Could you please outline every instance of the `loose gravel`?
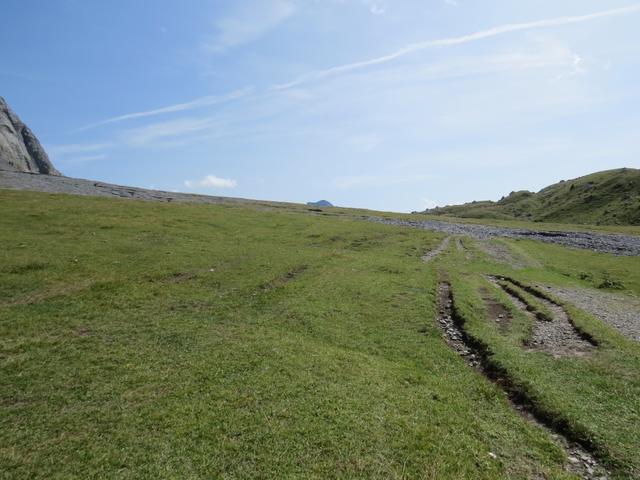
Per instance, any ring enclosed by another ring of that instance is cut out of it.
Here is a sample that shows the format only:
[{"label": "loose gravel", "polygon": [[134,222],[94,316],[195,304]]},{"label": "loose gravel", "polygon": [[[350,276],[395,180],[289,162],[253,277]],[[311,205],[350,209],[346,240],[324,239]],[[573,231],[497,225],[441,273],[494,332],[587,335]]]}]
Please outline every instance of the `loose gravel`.
[{"label": "loose gravel", "polygon": [[540,231],[473,224],[461,224],[430,220],[401,220],[370,216],[366,220],[378,223],[423,229],[454,235],[468,236],[478,240],[485,240],[497,237],[536,240],[570,247],[590,250],[596,252],[630,256],[640,256],[640,236],[616,234],[607,234],[591,232],[572,232]]},{"label": "loose gravel", "polygon": [[557,358],[565,356],[583,356],[593,351],[594,345],[583,338],[571,322],[569,317],[564,308],[539,296],[535,297],[552,313],[552,321],[540,320],[528,310],[527,305],[523,300],[518,298],[500,284],[497,278],[489,277],[491,282],[510,296],[515,306],[534,320],[533,332],[527,342],[528,351],[538,351],[547,353]]},{"label": "loose gravel", "polygon": [[615,328],[628,338],[640,342],[640,299],[623,295],[582,288],[554,287],[538,285],[539,289],[547,291],[565,301],[571,303],[577,307],[590,313],[609,325]]}]

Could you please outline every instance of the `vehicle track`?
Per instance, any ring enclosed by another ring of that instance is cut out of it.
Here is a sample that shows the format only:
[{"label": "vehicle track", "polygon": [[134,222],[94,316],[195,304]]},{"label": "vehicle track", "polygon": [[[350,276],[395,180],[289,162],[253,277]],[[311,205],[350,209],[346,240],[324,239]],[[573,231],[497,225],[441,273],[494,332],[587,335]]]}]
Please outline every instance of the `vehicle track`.
[{"label": "vehicle track", "polygon": [[460,316],[455,307],[453,294],[450,284],[442,281],[438,286],[438,314],[437,323],[447,344],[464,359],[466,363],[502,389],[506,394],[512,409],[527,421],[536,426],[545,430],[564,451],[567,459],[565,466],[566,470],[586,480],[606,480],[610,478],[610,473],[595,458],[588,450],[592,447],[575,436],[566,424],[552,420],[553,416],[539,408],[531,399],[524,390],[516,385],[504,369],[493,360],[491,352],[487,346],[477,339],[468,334],[464,327],[464,319]]},{"label": "vehicle track", "polygon": [[446,237],[439,246],[422,256],[422,261],[427,263],[431,261],[441,254],[441,253],[445,251],[449,245],[452,237]]},{"label": "vehicle track", "polygon": [[[595,343],[576,328],[564,308],[539,294],[533,289],[505,277],[488,277],[489,281],[502,290],[509,296],[518,309],[535,319],[533,330],[531,336],[527,342],[528,351],[539,351],[547,353],[557,358],[565,356],[582,356],[592,352],[595,347]],[[525,298],[515,292],[507,285],[510,284],[525,289],[539,301],[551,314],[551,318],[544,318],[535,314]]]}]

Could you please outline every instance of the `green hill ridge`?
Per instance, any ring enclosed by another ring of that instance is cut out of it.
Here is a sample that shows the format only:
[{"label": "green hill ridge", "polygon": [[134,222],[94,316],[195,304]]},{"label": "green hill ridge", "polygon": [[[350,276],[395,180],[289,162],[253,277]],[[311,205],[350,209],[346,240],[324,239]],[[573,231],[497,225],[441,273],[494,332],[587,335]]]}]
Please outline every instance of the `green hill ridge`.
[{"label": "green hill ridge", "polygon": [[464,218],[489,218],[494,219],[525,220],[537,222],[556,222],[582,224],[611,225],[640,225],[640,169],[622,168],[599,172],[567,181],[561,181],[545,188],[536,193],[525,190],[513,192],[499,201],[476,201],[469,203],[426,210],[424,214],[450,216]]}]

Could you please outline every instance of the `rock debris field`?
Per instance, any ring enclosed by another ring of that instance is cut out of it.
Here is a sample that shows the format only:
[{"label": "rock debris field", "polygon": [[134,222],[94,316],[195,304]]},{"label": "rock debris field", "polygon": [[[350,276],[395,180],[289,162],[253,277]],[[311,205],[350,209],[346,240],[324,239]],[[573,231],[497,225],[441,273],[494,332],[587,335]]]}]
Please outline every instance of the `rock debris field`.
[{"label": "rock debris field", "polygon": [[565,301],[569,302],[590,313],[615,328],[628,338],[640,342],[640,299],[628,296],[579,288],[537,285],[540,289],[548,291]]},{"label": "rock debris field", "polygon": [[370,216],[366,220],[378,223],[423,229],[453,235],[467,236],[479,240],[484,240],[496,237],[536,240],[570,247],[590,250],[596,252],[630,256],[640,256],[640,236],[586,232],[571,232],[541,231],[500,227],[475,224],[462,224],[431,220],[401,220]]}]

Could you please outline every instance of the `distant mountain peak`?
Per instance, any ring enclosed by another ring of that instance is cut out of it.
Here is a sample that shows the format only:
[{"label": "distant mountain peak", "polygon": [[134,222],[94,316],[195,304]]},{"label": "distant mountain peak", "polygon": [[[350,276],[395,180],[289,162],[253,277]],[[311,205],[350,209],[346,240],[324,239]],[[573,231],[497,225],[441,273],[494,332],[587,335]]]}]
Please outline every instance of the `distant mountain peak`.
[{"label": "distant mountain peak", "polygon": [[4,98],[0,97],[0,170],[50,175],[60,175],[53,165],[44,149],[34,134],[9,107]]},{"label": "distant mountain peak", "polygon": [[332,203],[326,200],[319,200],[321,201],[313,202],[308,202],[307,204],[308,206],[317,207],[333,207]]}]

